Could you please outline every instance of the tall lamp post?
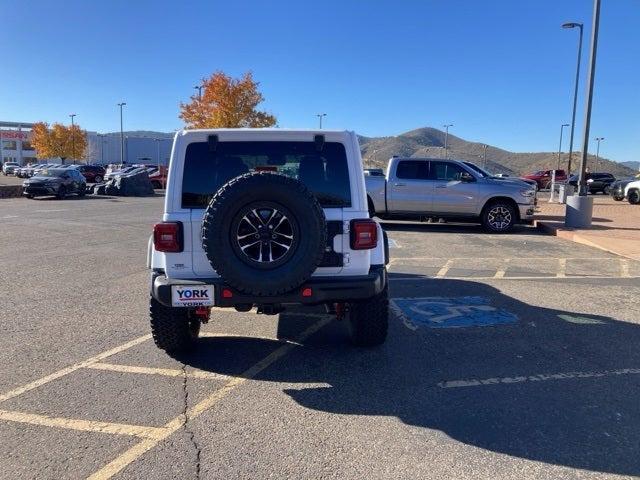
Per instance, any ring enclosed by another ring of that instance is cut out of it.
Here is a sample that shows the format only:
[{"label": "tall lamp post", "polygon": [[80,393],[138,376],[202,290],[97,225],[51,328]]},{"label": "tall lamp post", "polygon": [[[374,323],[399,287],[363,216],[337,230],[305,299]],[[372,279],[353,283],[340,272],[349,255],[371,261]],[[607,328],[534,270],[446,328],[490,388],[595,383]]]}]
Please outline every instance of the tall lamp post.
[{"label": "tall lamp post", "polygon": [[596,163],[596,170],[594,171],[598,172],[599,170],[599,156],[600,142],[606,138],[602,137],[597,137],[593,140],[597,141]]},{"label": "tall lamp post", "polygon": [[202,97],[202,91],[203,85],[197,85],[193,87],[195,88],[194,89],[198,90],[198,99],[201,99]]},{"label": "tall lamp post", "polygon": [[319,129],[322,129],[322,121],[323,117],[327,116],[327,114],[326,113],[322,113],[320,114],[316,114],[316,115],[319,119]]},{"label": "tall lamp post", "polygon": [[448,158],[448,133],[449,127],[451,127],[454,125],[452,124],[446,124],[442,126],[445,128],[445,139],[444,146],[445,154],[445,158]]},{"label": "tall lamp post", "polygon": [[558,153],[558,157],[557,166],[556,170],[560,170],[561,155],[562,147],[563,131],[564,127],[566,127],[570,125],[568,124],[562,124],[561,127],[560,132],[560,136]]},{"label": "tall lamp post", "polygon": [[565,225],[569,227],[580,228],[590,227],[592,222],[593,204],[593,198],[587,195],[586,172],[587,159],[589,143],[589,137],[596,63],[600,10],[601,0],[594,0],[589,65],[587,80],[586,97],[587,100],[585,110],[583,133],[583,139],[581,157],[581,164],[579,180],[579,196],[572,196],[567,198],[567,206],[565,220]]},{"label": "tall lamp post", "polygon": [[567,22],[562,25],[562,28],[568,29],[579,28],[579,38],[577,58],[577,65],[576,70],[574,91],[572,116],[570,136],[569,155],[567,173],[568,177],[571,173],[573,145],[574,137],[574,132],[578,92],[581,60],[581,55],[583,39],[583,24],[575,22]]},{"label": "tall lamp post", "polygon": [[78,115],[75,114],[70,114],[71,122],[71,126],[72,126],[71,130],[72,150],[71,155],[73,158],[73,162],[75,165],[75,136],[74,121],[74,117]]},{"label": "tall lamp post", "polygon": [[122,102],[117,104],[120,108],[120,142],[121,146],[120,151],[121,155],[120,156],[121,161],[121,165],[123,165],[124,159],[124,145],[123,124],[123,107],[127,104],[124,102]]}]

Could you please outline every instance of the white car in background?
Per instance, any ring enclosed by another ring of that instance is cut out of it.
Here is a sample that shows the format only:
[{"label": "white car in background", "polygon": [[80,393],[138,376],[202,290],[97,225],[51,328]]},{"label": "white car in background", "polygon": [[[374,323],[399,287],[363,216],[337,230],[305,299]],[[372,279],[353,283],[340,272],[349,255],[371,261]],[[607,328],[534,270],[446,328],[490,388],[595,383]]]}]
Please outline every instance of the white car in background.
[{"label": "white car in background", "polygon": [[7,162],[3,164],[2,169],[2,173],[5,175],[9,175],[14,174],[16,169],[20,167],[20,165],[16,162]]},{"label": "white car in background", "polygon": [[626,185],[625,190],[625,196],[630,204],[636,205],[640,204],[640,180],[635,180],[637,181],[633,181]]}]

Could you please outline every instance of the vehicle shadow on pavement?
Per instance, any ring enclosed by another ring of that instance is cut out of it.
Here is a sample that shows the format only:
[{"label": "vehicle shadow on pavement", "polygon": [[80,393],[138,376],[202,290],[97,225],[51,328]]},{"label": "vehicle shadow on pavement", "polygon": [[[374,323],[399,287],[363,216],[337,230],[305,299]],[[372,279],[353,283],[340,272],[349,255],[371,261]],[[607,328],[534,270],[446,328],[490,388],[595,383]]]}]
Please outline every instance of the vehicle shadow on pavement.
[{"label": "vehicle shadow on pavement", "polygon": [[[256,380],[287,383],[316,384],[312,387],[288,388],[283,391],[300,405],[310,409],[344,415],[392,416],[411,426],[440,430],[457,441],[494,452],[555,465],[626,475],[640,475],[640,326],[607,317],[543,308],[521,302],[486,284],[461,280],[413,281],[391,283],[392,297],[413,298],[436,297],[457,298],[470,296],[485,298],[496,309],[517,315],[516,323],[479,327],[457,328],[429,328],[424,325],[407,326],[394,314],[387,343],[373,350],[349,347],[344,325],[336,321],[328,325],[278,362],[259,374]],[[180,359],[188,365],[222,374],[236,374],[238,361],[256,350],[272,351],[280,342],[245,338],[203,338],[200,353]],[[291,312],[280,315],[280,336],[290,337],[318,320]],[[221,355],[220,346],[233,355]]]}]

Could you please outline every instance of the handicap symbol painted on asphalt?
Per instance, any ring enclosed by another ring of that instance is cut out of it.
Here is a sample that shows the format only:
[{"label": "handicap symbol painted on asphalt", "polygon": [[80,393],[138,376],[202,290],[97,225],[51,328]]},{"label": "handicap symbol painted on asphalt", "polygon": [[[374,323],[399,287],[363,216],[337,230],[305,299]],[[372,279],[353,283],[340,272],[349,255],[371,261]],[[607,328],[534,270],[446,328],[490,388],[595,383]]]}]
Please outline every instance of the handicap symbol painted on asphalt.
[{"label": "handicap symbol painted on asphalt", "polygon": [[415,331],[420,325],[432,328],[455,328],[479,326],[489,326],[514,323],[518,320],[517,316],[507,311],[491,306],[487,298],[476,296],[467,296],[454,298],[436,297],[408,298],[396,298],[392,300],[392,305],[407,327]]}]

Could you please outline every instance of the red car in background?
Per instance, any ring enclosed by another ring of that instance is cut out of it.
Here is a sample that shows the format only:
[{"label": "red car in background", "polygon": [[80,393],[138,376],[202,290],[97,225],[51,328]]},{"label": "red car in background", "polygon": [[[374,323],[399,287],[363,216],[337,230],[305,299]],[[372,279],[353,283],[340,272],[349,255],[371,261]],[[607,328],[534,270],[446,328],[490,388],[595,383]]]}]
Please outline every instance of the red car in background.
[{"label": "red car in background", "polygon": [[103,181],[106,172],[103,166],[97,165],[76,165],[74,168],[78,170],[84,177],[88,183],[100,183]]},{"label": "red car in background", "polygon": [[[541,170],[534,173],[522,176],[523,179],[532,180],[536,182],[539,189],[546,189],[550,186],[552,179],[552,174],[553,170]],[[567,176],[565,170],[556,170],[556,175],[555,179],[556,183],[562,183],[567,181]]]},{"label": "red car in background", "polygon": [[150,179],[154,189],[162,189],[166,188],[167,179],[168,173],[168,168],[165,166],[159,166],[155,172],[149,174],[149,179]]}]

